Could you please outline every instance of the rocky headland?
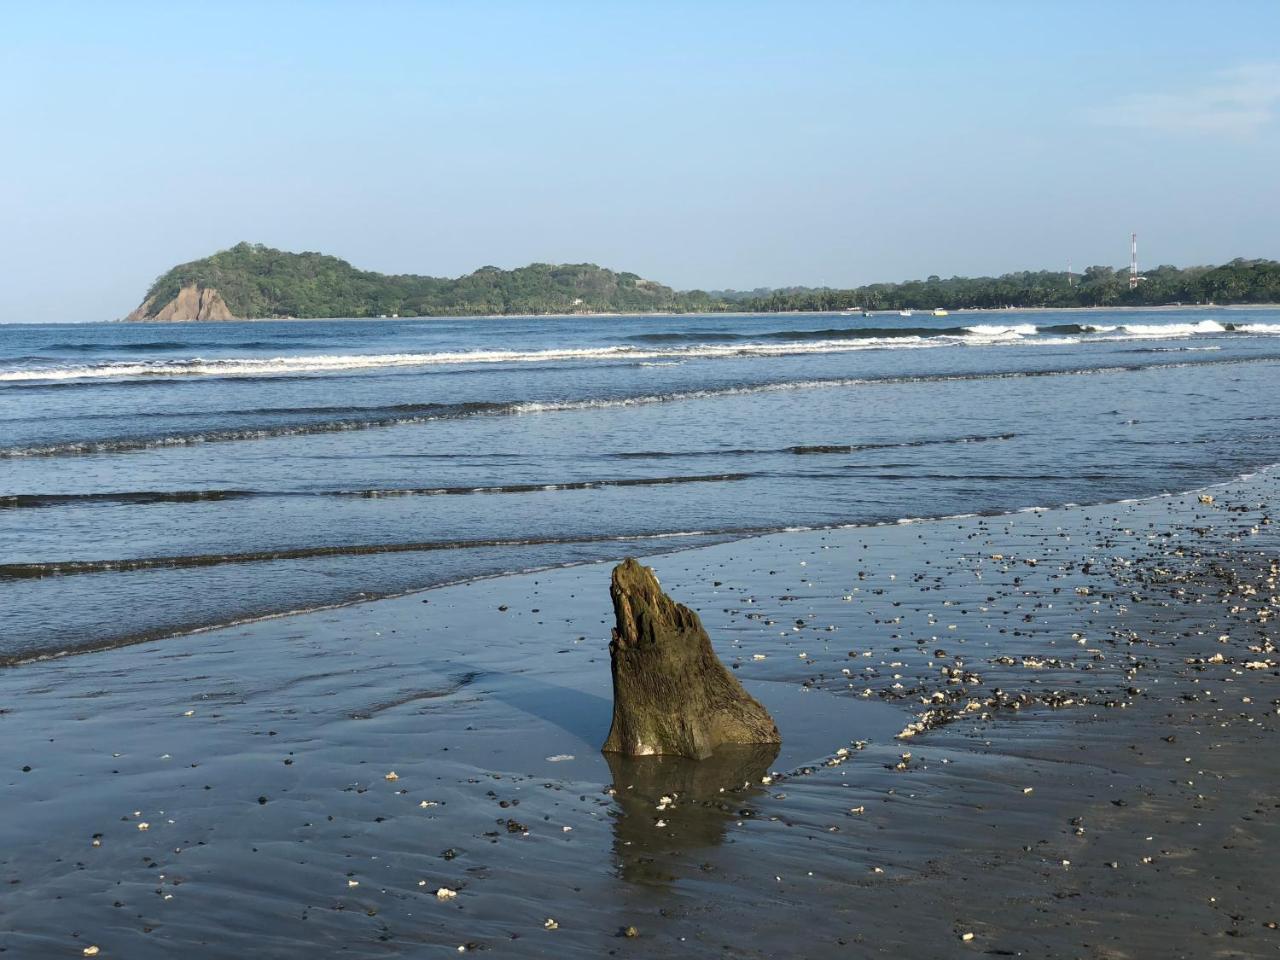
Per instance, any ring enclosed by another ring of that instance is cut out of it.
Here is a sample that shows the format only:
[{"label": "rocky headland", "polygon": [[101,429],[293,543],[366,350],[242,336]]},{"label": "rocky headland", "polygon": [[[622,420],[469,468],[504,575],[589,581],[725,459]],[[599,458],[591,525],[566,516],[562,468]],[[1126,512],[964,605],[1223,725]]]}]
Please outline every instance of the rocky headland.
[{"label": "rocky headland", "polygon": [[157,302],[155,295],[150,296],[124,319],[129,322],[227,321],[236,319],[218,290],[192,282],[181,287],[176,295],[162,304]]}]

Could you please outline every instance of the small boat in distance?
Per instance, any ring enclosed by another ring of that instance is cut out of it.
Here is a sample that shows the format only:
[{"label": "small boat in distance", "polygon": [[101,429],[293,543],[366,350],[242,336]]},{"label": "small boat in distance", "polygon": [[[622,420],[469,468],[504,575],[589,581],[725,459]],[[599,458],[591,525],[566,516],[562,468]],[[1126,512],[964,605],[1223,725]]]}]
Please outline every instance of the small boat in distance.
[{"label": "small boat in distance", "polygon": [[944,317],[949,315],[948,310],[941,308],[936,308],[932,311],[932,315],[936,317]]},{"label": "small boat in distance", "polygon": [[899,316],[906,317],[910,317],[913,315],[913,311],[910,309],[899,310]]}]

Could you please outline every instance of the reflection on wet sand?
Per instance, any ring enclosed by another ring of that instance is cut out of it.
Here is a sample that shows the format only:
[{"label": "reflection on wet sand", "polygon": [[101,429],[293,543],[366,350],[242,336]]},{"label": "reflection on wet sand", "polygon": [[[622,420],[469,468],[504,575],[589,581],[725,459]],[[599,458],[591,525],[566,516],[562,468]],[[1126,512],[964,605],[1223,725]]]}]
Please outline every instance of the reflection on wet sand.
[{"label": "reflection on wet sand", "polygon": [[605,754],[612,775],[615,802],[613,851],[623,878],[633,883],[666,885],[678,877],[678,865],[684,856],[723,842],[727,823],[755,815],[751,802],[764,792],[760,782],[779,753],[779,744],[723,745],[707,759],[695,760],[674,756],[630,757],[613,753]]}]

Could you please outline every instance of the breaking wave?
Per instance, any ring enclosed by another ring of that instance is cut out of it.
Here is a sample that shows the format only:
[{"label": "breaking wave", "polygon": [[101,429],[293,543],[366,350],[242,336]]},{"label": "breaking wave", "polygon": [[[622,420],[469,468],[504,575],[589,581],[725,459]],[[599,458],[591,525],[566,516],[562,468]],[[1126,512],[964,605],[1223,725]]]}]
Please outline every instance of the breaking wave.
[{"label": "breaking wave", "polygon": [[586,535],[565,537],[487,538],[467,540],[417,541],[392,543],[337,544],[232,553],[221,553],[96,560],[75,560],[0,564],[0,579],[21,580],[100,573],[199,568],[226,565],[337,557],[446,551],[470,549],[621,542],[636,542],[708,536],[743,537],[778,531],[776,527],[736,527],[710,530],[687,530],[652,533]]},{"label": "breaking wave", "polygon": [[520,415],[648,405],[773,392],[880,385],[996,380],[1134,372],[1184,367],[1199,364],[1237,364],[1275,361],[1273,356],[1261,356],[1099,366],[948,374],[901,375],[854,378],[848,377],[778,381],[658,394],[648,394],[594,399],[465,403],[461,404],[409,404],[384,407],[350,408],[357,413],[331,420],[226,428],[186,434],[135,435],[17,447],[0,447],[0,458],[70,456],[135,452],[152,449],[244,440],[254,440],[390,427],[477,416]]},{"label": "breaking wave", "polygon": [[129,491],[65,494],[32,494],[0,495],[0,509],[23,509],[95,504],[136,505],[218,502],[254,498],[297,497],[335,497],[374,499],[402,497],[515,494],[526,493],[587,490],[615,487],[661,486],[680,484],[733,482],[748,479],[755,474],[742,472],[678,476],[601,479],[471,486],[404,487],[325,490],[267,491],[223,489],[163,491]]},{"label": "breaking wave", "polygon": [[869,442],[865,443],[794,445],[781,448],[744,448],[683,451],[630,451],[608,455],[618,459],[661,459],[764,455],[771,454],[811,455],[846,454],[878,450],[913,448],[937,445],[973,443],[1012,440],[1018,435],[1011,433],[1001,434],[919,439],[893,442]]},{"label": "breaking wave", "polygon": [[[1102,325],[1064,324],[1039,327],[1029,324],[984,324],[940,328],[918,327],[862,327],[744,334],[706,331],[637,334],[628,344],[531,350],[483,350],[378,354],[321,354],[296,356],[121,360],[98,363],[30,364],[0,369],[0,382],[13,383],[77,380],[107,380],[206,377],[251,377],[331,373],[382,368],[595,361],[621,359],[643,361],[756,356],[765,357],[882,349],[913,349],[949,346],[992,346],[1014,344],[1063,345],[1087,339],[1161,339],[1218,334],[1280,335],[1280,324],[1251,323],[1239,325],[1206,320],[1197,323]],[[168,349],[173,344],[158,342],[133,348]]]}]

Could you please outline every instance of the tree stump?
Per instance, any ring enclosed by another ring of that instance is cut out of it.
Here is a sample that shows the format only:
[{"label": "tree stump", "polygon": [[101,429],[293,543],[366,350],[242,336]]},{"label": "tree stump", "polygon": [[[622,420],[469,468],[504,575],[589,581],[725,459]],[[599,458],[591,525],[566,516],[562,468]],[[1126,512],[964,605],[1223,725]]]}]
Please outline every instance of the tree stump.
[{"label": "tree stump", "polygon": [[778,728],[763,706],[748,694],[717,657],[696,613],[664,595],[652,570],[629,557],[612,571],[611,592],[616,622],[610,647],[614,695],[613,724],[602,750],[631,756],[674,755],[703,760],[722,744],[780,744]]}]

